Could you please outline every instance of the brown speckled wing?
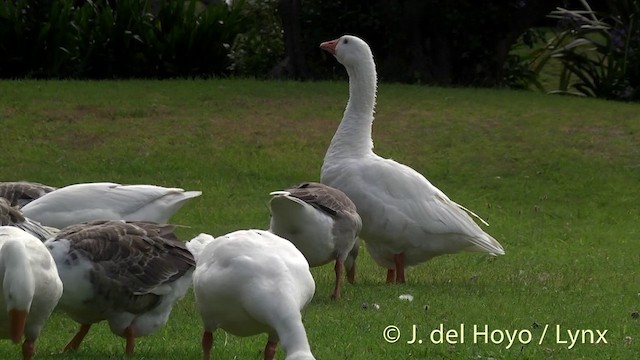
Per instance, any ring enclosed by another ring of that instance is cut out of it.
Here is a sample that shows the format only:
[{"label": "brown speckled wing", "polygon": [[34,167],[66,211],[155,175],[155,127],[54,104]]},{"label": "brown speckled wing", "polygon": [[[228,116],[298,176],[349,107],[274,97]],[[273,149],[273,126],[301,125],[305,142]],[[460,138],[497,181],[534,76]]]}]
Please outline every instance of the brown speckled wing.
[{"label": "brown speckled wing", "polygon": [[45,185],[39,183],[23,181],[19,181],[17,182],[0,182],[0,196],[9,200],[12,206],[19,206],[21,207],[30,202],[56,189],[56,188]]},{"label": "brown speckled wing", "polygon": [[320,183],[310,182],[305,182],[292,187],[286,190],[294,197],[298,198],[332,216],[335,216],[339,213],[356,213],[356,206],[343,192]]},{"label": "brown speckled wing", "polygon": [[4,198],[0,197],[0,225],[4,226],[13,225],[19,223],[26,221],[21,211],[11,205],[9,200]]},{"label": "brown speckled wing", "polygon": [[70,252],[77,252],[82,254],[94,264],[90,274],[90,278],[96,293],[96,302],[105,302],[114,309],[137,313],[147,311],[156,305],[162,292],[158,287],[176,280],[196,266],[192,255],[175,235],[173,225],[159,224],[147,222],[101,221],[69,226],[56,235],[57,239],[66,239],[70,241]]}]

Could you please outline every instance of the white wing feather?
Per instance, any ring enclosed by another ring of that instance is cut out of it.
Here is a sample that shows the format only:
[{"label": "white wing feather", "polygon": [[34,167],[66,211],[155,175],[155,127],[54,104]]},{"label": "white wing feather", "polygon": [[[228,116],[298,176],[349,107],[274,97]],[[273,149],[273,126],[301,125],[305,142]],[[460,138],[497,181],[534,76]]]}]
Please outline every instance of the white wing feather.
[{"label": "white wing feather", "polygon": [[[470,238],[468,246],[475,245],[489,252],[501,254],[504,252],[501,246],[478,226],[467,212],[476,215],[448,198],[444,193],[434,186],[423,176],[408,166],[374,155],[364,159],[342,162],[337,166],[327,166],[323,171],[322,182],[343,190],[356,204],[365,224],[373,225],[362,230],[362,236],[365,240],[372,237],[382,240],[376,235],[381,233],[394,234],[394,241],[399,248],[410,242],[415,246],[440,246],[430,241],[426,243],[425,238],[440,235],[459,235]],[[393,248],[393,243],[386,244]]]}]

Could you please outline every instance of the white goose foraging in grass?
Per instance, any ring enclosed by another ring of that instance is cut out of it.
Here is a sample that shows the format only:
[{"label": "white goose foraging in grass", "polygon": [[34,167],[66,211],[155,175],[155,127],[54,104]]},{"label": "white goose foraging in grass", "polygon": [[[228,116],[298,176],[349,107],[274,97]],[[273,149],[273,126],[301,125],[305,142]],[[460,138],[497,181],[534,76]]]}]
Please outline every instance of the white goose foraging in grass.
[{"label": "white goose foraging in grass", "polygon": [[363,224],[360,236],[365,242],[372,257],[379,265],[387,268],[387,282],[405,282],[405,267],[418,264],[439,255],[454,253],[466,250],[498,254],[504,254],[503,247],[492,237],[481,229],[472,218],[475,214],[451,200],[417,171],[393,160],[380,157],[374,153],[371,134],[376,96],[377,78],[375,64],[369,46],[358,37],[346,35],[334,40],[322,43],[320,47],[334,56],[346,68],[349,78],[349,99],[341,122],[327,150],[321,172],[321,182],[341,190],[356,204]]},{"label": "white goose foraging in grass", "polygon": [[331,296],[333,300],[340,297],[342,273],[345,266],[347,270],[347,278],[350,283],[354,283],[355,273],[355,263],[359,249],[359,241],[357,237],[362,226],[362,222],[356,210],[355,204],[341,191],[323,184],[312,182],[305,182],[284,190],[270,193],[273,197],[269,203],[271,214],[270,231],[292,242],[303,254],[311,267],[320,266],[335,260],[335,269],[336,281],[334,290]]},{"label": "white goose foraging in grass", "polygon": [[43,241],[44,241],[53,236],[57,229],[49,228],[43,226],[37,222],[24,217],[22,213],[18,208],[11,206],[9,200],[0,197],[0,226],[12,226],[21,229]]},{"label": "white goose foraging in grass", "polygon": [[14,182],[0,182],[0,197],[6,198],[10,202],[12,206],[16,206],[19,208],[36,199],[56,189],[56,188],[38,183],[26,181],[16,181]]},{"label": "white goose foraging in grass", "polygon": [[147,222],[128,222],[118,221],[98,221],[66,227],[45,243],[53,257],[64,285],[64,292],[57,307],[81,325],[79,331],[67,345],[65,351],[77,350],[92,324],[106,319],[113,333],[126,339],[126,355],[134,352],[135,338],[150,334],[166,323],[175,302],[183,297],[190,285],[195,263],[192,254],[174,234],[174,226]]},{"label": "white goose foraging in grass", "polygon": [[286,360],[313,360],[305,329],[303,325],[300,312],[311,300],[315,291],[315,285],[307,261],[297,248],[289,241],[267,231],[259,230],[241,230],[215,238],[206,234],[201,234],[186,244],[193,253],[197,264],[193,279],[196,304],[204,324],[204,330],[201,343],[205,360],[210,359],[214,331],[219,328],[234,335],[244,337],[267,332],[268,340],[264,352],[264,360],[273,360],[279,340],[286,354]]},{"label": "white goose foraging in grass", "polygon": [[0,277],[2,284],[0,291],[0,338],[8,338],[17,343],[24,337],[22,348],[23,359],[27,360],[32,358],[35,352],[35,343],[46,321],[54,309],[63,292],[63,285],[59,277],[54,261],[42,241],[22,230],[12,226],[0,226]]},{"label": "white goose foraging in grass", "polygon": [[47,226],[62,228],[66,226],[94,220],[111,220],[150,221],[160,223],[167,223],[172,215],[177,211],[190,199],[201,195],[201,191],[185,191],[179,188],[168,188],[152,185],[124,185],[113,183],[83,183],[66,186],[49,193],[26,205],[21,209],[25,216]]}]

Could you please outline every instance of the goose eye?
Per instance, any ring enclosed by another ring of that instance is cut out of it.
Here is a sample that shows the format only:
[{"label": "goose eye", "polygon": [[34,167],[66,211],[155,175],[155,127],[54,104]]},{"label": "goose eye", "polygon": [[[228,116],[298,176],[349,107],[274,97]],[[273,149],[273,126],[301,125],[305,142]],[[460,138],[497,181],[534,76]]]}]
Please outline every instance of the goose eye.
[{"label": "goose eye", "polygon": [[348,39],[343,39],[343,44],[348,44]]}]

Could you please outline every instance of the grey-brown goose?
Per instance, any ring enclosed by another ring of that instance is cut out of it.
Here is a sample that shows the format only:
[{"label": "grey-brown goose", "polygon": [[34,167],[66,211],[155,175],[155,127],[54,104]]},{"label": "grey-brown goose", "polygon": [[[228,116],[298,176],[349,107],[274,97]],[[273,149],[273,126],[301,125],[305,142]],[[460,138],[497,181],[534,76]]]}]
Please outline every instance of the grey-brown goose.
[{"label": "grey-brown goose", "polygon": [[354,283],[355,271],[355,263],[359,249],[359,242],[358,235],[362,226],[362,222],[354,204],[342,191],[323,184],[312,182],[305,182],[282,191],[271,192],[273,197],[270,202],[271,217],[270,226],[270,231],[292,242],[304,255],[311,267],[321,266],[335,260],[335,269],[336,281],[334,290],[330,297],[335,299],[340,297],[343,267],[347,269],[347,278],[350,283]]},{"label": "grey-brown goose", "polygon": [[77,349],[93,323],[107,320],[112,332],[126,339],[126,354],[133,354],[135,337],[148,335],[166,323],[172,308],[176,301],[183,297],[190,285],[195,263],[193,255],[174,234],[174,226],[149,222],[128,222],[116,220],[112,221],[98,221],[68,226],[60,231],[56,236],[45,243],[56,263],[64,286],[64,292],[58,307],[81,325],[80,330],[65,347],[65,351]]}]

